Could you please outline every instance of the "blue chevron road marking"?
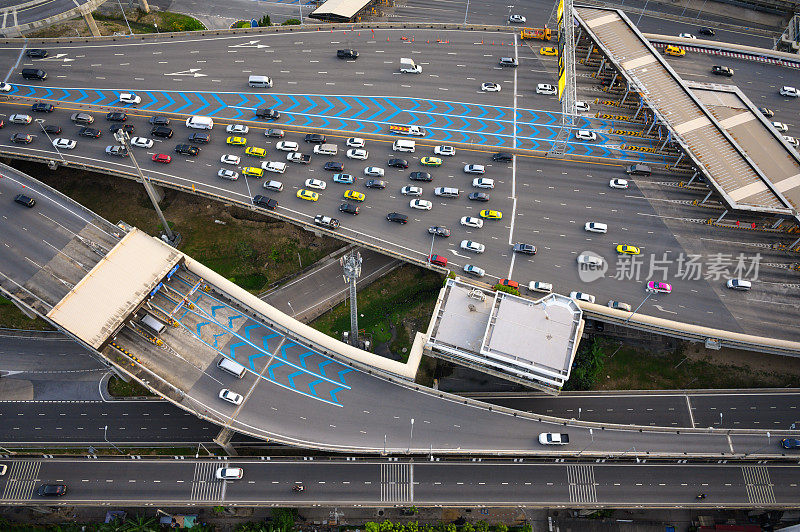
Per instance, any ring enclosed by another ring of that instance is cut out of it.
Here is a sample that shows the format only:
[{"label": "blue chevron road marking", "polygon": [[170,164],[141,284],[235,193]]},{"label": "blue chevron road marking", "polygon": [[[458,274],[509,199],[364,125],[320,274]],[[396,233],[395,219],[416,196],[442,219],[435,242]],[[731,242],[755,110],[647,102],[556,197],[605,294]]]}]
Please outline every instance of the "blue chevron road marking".
[{"label": "blue chevron road marking", "polygon": [[229,345],[229,357],[235,360],[236,358],[235,350],[239,347],[245,346],[249,345],[245,342],[237,342],[239,343],[234,343]]},{"label": "blue chevron road marking", "polygon": [[312,110],[316,108],[319,105],[318,102],[314,99],[311,98],[308,96],[303,97],[311,104],[310,107],[306,107],[302,112],[308,114]]},{"label": "blue chevron road marking", "polygon": [[249,341],[251,340],[250,335],[250,331],[255,329],[259,329],[263,326],[259,324],[252,324],[254,325],[249,325],[244,328],[244,337]]},{"label": "blue chevron road marking", "polygon": [[[282,363],[284,362],[277,361],[275,361],[269,366],[268,371],[270,378],[273,382],[277,382],[276,378],[274,374],[274,370],[286,364]],[[289,388],[292,389],[294,388]]]},{"label": "blue chevron road marking", "polygon": [[380,109],[365,119],[367,120],[372,120],[379,115],[386,111],[386,109],[380,104],[376,98],[370,97],[369,100],[376,106],[380,108]]},{"label": "blue chevron road marking", "polygon": [[47,88],[45,89],[46,93],[40,98],[46,99],[49,99],[53,92],[51,89]]},{"label": "blue chevron road marking", "polygon": [[149,97],[150,101],[140,106],[140,109],[149,109],[153,104],[157,103],[157,98],[153,95],[152,91],[145,91],[144,94],[145,94]]},{"label": "blue chevron road marking", "polygon": [[179,95],[186,103],[180,107],[176,109],[175,109],[171,112],[177,113],[193,105],[192,101],[188,99],[185,93],[181,92]]},{"label": "blue chevron road marking", "polygon": [[294,378],[304,374],[305,373],[301,371],[297,371],[295,372],[290,374],[286,376],[286,377],[290,384],[290,387],[294,389],[296,388],[296,386],[294,382]]},{"label": "blue chevron road marking", "polygon": [[249,356],[248,359],[249,366],[253,369],[255,369],[255,366],[254,361],[258,359],[269,355],[270,354],[266,353],[259,352]]},{"label": "blue chevron road marking", "polygon": [[227,108],[227,104],[220,99],[215,93],[211,93],[212,97],[217,100],[217,101],[220,105],[220,106],[209,114],[213,115],[217,115],[219,113],[223,110]]},{"label": "blue chevron road marking", "polygon": [[417,108],[420,104],[420,101],[417,99],[412,99],[413,105],[411,109],[407,111],[410,113],[413,113]]},{"label": "blue chevron road marking", "polygon": [[160,111],[169,107],[175,104],[175,100],[172,97],[169,92],[164,92],[162,93],[169,101],[169,102],[158,108],[154,110],[156,111]]},{"label": "blue chevron road marking", "polygon": [[317,396],[317,393],[315,389],[315,386],[319,384],[325,382],[321,380],[315,380],[307,385],[310,390],[312,395]]},{"label": "blue chevron road marking", "polygon": [[338,405],[339,401],[336,395],[336,394],[344,389],[345,388],[337,388],[335,389],[330,391],[329,394],[331,397],[333,402],[337,403]]},{"label": "blue chevron road marking", "polygon": [[329,124],[329,120],[326,118],[322,118],[323,123],[320,127],[324,129],[327,129]]},{"label": "blue chevron road marking", "polygon": [[307,367],[305,361],[306,357],[316,354],[310,351],[307,351],[307,352],[300,355],[299,357],[299,361],[302,368],[307,369]]},{"label": "blue chevron road marking", "polygon": [[335,96],[336,99],[340,101],[343,107],[338,112],[333,115],[334,117],[338,117],[345,112],[351,109],[352,107],[348,104],[346,102],[341,96]]},{"label": "blue chevron road marking", "polygon": [[275,333],[270,335],[262,337],[262,347],[268,351],[269,349],[269,340],[276,337],[281,337],[283,336],[277,333]]},{"label": "blue chevron road marking", "polygon": [[90,102],[90,103],[94,105],[101,101],[105,100],[106,96],[103,92],[98,90],[94,90],[95,93],[99,95],[94,101]]},{"label": "blue chevron road marking", "polygon": [[488,122],[487,122],[483,120],[478,120],[479,123],[483,124],[482,127],[474,131],[476,133],[478,133],[482,131],[488,127]]},{"label": "blue chevron road marking", "polygon": [[354,119],[356,119],[357,118],[366,111],[368,110],[368,108],[365,104],[360,98],[354,97],[354,102],[357,102],[360,107],[360,110],[349,118]]},{"label": "blue chevron road marking", "polygon": [[77,103],[78,103],[82,101],[88,97],[88,95],[86,91],[82,89],[79,89],[79,93],[80,92],[82,96],[77,100],[74,101]]},{"label": "blue chevron road marking", "polygon": [[385,118],[385,121],[389,122],[390,121],[397,115],[403,112],[402,110],[393,103],[391,99],[383,98],[384,99],[382,100],[395,109],[395,112],[393,113],[389,116]]},{"label": "blue chevron road marking", "polygon": [[216,311],[220,309],[226,308],[226,306],[220,305],[212,305],[210,311],[211,309],[211,316],[216,316]]},{"label": "blue chevron road marking", "polygon": [[213,347],[218,348],[218,339],[221,337],[229,336],[227,332],[224,333],[214,334],[213,337],[214,338]]},{"label": "blue chevron road marking", "polygon": [[209,107],[209,103],[207,101],[202,95],[202,93],[195,93],[200,100],[202,101],[203,105],[203,106],[199,108],[194,111],[194,114],[201,114],[201,110],[202,111],[208,107]]},{"label": "blue chevron road marking", "polygon": [[441,140],[445,142],[451,139],[452,138],[452,134],[446,131],[442,132],[444,133],[445,137],[441,139]]},{"label": "blue chevron road marking", "polygon": [[202,323],[198,323],[196,327],[197,335],[200,336],[201,334],[201,329],[206,325],[208,325],[212,323],[210,322],[200,322]]},{"label": "blue chevron road marking", "polygon": [[291,111],[296,107],[300,105],[298,101],[294,96],[290,95],[289,94],[289,98],[293,103],[293,105],[283,111],[286,113],[288,113]]},{"label": "blue chevron road marking", "polygon": [[346,368],[338,372],[339,378],[339,379],[342,383],[346,385],[347,384],[345,378],[344,380],[344,375],[348,373],[354,371],[350,368]]},{"label": "blue chevron road marking", "polygon": [[233,316],[228,318],[228,327],[229,329],[233,329],[233,324],[234,320],[241,319],[246,319],[244,316],[240,315],[236,316]]},{"label": "blue chevron road marking", "polygon": [[324,110],[320,111],[320,114],[326,114],[333,110],[335,106],[331,103],[329,99],[324,96],[320,96],[321,99],[326,103],[328,107],[327,106]]}]

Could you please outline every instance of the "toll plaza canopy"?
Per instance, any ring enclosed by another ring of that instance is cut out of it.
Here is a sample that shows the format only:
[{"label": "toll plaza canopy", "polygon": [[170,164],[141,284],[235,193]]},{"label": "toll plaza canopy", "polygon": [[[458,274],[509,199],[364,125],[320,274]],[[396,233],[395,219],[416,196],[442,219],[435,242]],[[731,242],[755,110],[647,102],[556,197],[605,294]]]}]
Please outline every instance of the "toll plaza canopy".
[{"label": "toll plaza canopy", "polygon": [[325,21],[334,22],[350,22],[356,15],[374,0],[328,0],[309,15],[309,17]]},{"label": "toll plaza canopy", "polygon": [[[577,20],[620,73],[668,129],[673,138],[731,208],[763,213],[789,215],[797,219],[800,200],[800,163],[789,148],[779,142],[771,142],[762,148],[769,152],[760,159],[763,166],[758,165],[731,135],[728,130],[736,124],[721,124],[648,41],[622,11],[584,6],[575,6],[574,10]],[[776,161],[781,160],[783,164],[770,164],[769,160]]]}]

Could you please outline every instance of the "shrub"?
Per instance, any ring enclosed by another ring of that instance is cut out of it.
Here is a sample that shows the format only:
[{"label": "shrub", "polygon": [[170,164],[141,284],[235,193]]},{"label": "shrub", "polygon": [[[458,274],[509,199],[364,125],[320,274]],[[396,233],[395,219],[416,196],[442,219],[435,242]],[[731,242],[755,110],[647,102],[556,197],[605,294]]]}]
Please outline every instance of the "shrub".
[{"label": "shrub", "polygon": [[299,25],[301,24],[300,20],[296,19],[288,19],[281,24],[285,26],[288,25]]}]

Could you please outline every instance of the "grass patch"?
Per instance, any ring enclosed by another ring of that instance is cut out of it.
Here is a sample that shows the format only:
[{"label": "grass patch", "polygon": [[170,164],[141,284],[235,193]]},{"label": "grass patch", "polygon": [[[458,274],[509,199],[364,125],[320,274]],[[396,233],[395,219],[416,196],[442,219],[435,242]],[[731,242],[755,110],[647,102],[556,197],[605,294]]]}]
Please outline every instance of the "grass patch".
[{"label": "grass patch", "polygon": [[250,28],[251,26],[251,22],[247,21],[241,20],[235,23],[235,24],[231,27],[235,29],[238,28]]},{"label": "grass patch", "polygon": [[[404,265],[359,292],[358,297],[359,327],[366,333],[371,335],[377,352],[403,361],[407,359],[416,331],[426,329],[440,289],[442,285],[442,277],[437,273],[411,265]],[[312,327],[334,338],[341,339],[342,332],[350,329],[349,311],[349,301],[341,304],[311,323]]]},{"label": "grass patch", "polygon": [[133,379],[129,382],[125,382],[125,381],[116,376],[112,376],[108,382],[108,392],[114,397],[128,397],[151,396],[156,396],[153,393]]},{"label": "grass patch", "polygon": [[[92,13],[101,35],[108,36],[117,33],[129,34],[128,25],[134,34],[144,34],[162,32],[197,31],[206,29],[202,23],[191,16],[175,13],[155,11],[145,13],[138,9],[126,10],[127,23],[118,9],[112,10],[104,6],[101,11],[97,10]],[[28,34],[29,37],[36,38],[72,37],[85,37],[92,36],[90,29],[81,16],[77,18],[47,27]]]},{"label": "grass patch", "polygon": [[13,303],[0,295],[0,327],[11,329],[44,330],[54,330],[49,324],[40,318],[30,319]]}]

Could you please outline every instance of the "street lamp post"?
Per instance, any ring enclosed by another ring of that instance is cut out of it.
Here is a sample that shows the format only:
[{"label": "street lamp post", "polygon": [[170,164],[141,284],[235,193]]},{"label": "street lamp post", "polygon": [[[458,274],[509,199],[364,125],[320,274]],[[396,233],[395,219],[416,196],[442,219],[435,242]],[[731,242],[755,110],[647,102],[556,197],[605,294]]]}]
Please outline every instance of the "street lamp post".
[{"label": "street lamp post", "polygon": [[47,132],[46,130],[43,122],[39,122],[41,128],[43,132],[47,137],[53,147],[61,158],[62,162],[66,164],[66,161],[63,155],[59,149],[53,144],[53,140]]},{"label": "street lamp post", "polygon": [[107,431],[108,427],[106,424],[104,427],[104,440],[109,444],[115,448],[120,454],[126,454],[119,448],[113,443],[108,440],[107,435]]},{"label": "street lamp post", "polygon": [[723,422],[723,414],[721,411],[719,415],[720,419],[720,428],[722,428]]},{"label": "street lamp post", "polygon": [[745,458],[746,457],[751,454],[755,454],[757,453],[761,450],[770,446],[770,439],[771,433],[767,430],[766,434],[768,442],[766,446],[761,447],[757,449],[751,453],[744,453]]},{"label": "street lamp post", "polygon": [[637,26],[638,26],[645,11],[649,2],[649,0],[646,0],[645,4],[637,20],[636,25]]},{"label": "street lamp post", "polygon": [[590,427],[589,431],[591,438],[591,442],[584,447],[579,453],[578,456],[580,456],[589,446],[593,444],[593,429],[591,428]]},{"label": "street lamp post", "polygon": [[412,444],[413,438],[413,436],[414,418],[411,418],[410,423],[410,433],[409,446],[407,452],[410,453],[410,449]]},{"label": "street lamp post", "polygon": [[469,8],[469,0],[467,0],[465,15],[464,22],[465,26],[467,23],[468,14]]},{"label": "street lamp post", "polygon": [[625,321],[624,323],[628,323],[635,313],[640,309],[653,293],[654,292],[648,292],[646,296],[642,301],[634,310],[630,315]]}]

